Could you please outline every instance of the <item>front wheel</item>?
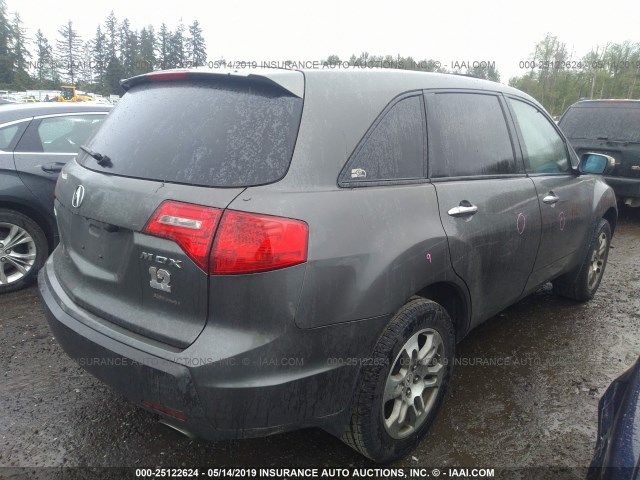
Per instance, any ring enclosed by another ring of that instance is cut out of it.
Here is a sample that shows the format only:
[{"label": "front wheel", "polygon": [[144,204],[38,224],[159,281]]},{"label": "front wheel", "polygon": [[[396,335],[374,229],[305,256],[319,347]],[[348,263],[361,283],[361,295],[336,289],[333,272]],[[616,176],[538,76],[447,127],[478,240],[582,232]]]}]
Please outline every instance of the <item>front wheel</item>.
[{"label": "front wheel", "polygon": [[554,292],[561,296],[584,302],[593,298],[602,280],[607,261],[611,239],[611,229],[607,220],[601,219],[598,223],[592,235],[587,253],[578,271],[563,276],[553,281]]},{"label": "front wheel", "polygon": [[455,346],[455,336],[451,318],[441,305],[425,299],[414,299],[407,303],[395,316],[385,330],[376,345],[372,361],[362,369],[360,389],[355,396],[351,424],[342,439],[362,454],[377,462],[389,462],[408,454],[427,432],[442,403],[451,377]]}]

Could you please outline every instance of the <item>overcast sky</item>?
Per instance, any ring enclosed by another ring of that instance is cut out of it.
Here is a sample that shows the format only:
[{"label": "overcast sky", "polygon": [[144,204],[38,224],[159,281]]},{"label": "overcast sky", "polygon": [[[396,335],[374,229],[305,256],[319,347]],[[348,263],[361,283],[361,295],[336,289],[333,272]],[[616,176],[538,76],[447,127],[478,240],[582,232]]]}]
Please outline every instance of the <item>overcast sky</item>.
[{"label": "overcast sky", "polygon": [[163,3],[147,0],[56,0],[52,2],[32,0],[6,0],[9,13],[19,12],[31,38],[39,27],[53,45],[58,35],[57,30],[70,19],[84,40],[91,38],[112,9],[119,21],[128,17],[134,30],[150,24],[157,28],[163,21],[173,30],[181,17],[186,26],[197,19],[203,27],[210,61],[223,57],[228,60],[321,60],[334,53],[346,60],[351,53],[367,52],[378,55],[410,55],[417,59],[432,58],[449,67],[453,61],[495,61],[504,83],[511,77],[522,73],[518,62],[528,59],[536,44],[548,31],[558,36],[578,58],[597,45],[628,40],[640,42],[640,2],[627,0],[580,1],[577,7],[558,0],[541,0],[524,3],[497,0],[461,1],[425,1],[329,0],[317,1],[291,0],[200,2],[189,0]]}]

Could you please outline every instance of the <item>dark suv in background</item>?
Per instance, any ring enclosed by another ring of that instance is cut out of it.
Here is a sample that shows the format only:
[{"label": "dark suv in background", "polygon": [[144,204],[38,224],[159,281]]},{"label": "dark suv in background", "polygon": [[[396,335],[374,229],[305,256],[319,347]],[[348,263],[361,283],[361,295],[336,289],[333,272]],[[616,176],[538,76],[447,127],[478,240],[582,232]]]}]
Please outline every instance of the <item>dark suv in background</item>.
[{"label": "dark suv in background", "polygon": [[60,171],[66,162],[75,157],[80,150],[80,146],[87,141],[110,110],[111,106],[88,104],[56,104],[32,103],[28,104],[7,105],[0,108],[0,293],[16,290],[35,280],[37,272],[57,243],[58,239],[53,207],[54,187]]},{"label": "dark suv in background", "polygon": [[603,153],[614,158],[616,164],[614,169],[606,178],[607,183],[612,186],[620,202],[633,207],[640,207],[640,100],[589,100],[578,102],[568,108],[560,120],[559,125],[578,154],[589,152]]},{"label": "dark suv in background", "polygon": [[557,292],[582,302],[593,297],[602,278],[617,217],[614,193],[596,174],[611,169],[611,157],[588,153],[580,160],[540,105],[524,93],[500,84],[458,76],[400,71],[307,71],[263,70],[226,73],[196,70],[158,72],[123,81],[127,92],[79,157],[64,167],[54,201],[62,241],[41,272],[38,283],[51,328],[62,347],[90,372],[181,432],[212,439],[259,436],[310,426],[325,428],[374,461],[390,461],[410,451],[427,431],[441,405],[451,376],[456,343],[477,325],[552,279]]}]

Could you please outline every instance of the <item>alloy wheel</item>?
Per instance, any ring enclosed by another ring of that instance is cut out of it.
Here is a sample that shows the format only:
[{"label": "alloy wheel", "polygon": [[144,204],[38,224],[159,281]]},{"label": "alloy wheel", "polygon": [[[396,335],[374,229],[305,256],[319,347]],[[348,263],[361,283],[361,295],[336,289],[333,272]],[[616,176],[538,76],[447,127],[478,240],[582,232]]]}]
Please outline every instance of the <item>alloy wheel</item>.
[{"label": "alloy wheel", "polygon": [[443,341],[439,333],[432,329],[424,329],[413,335],[404,345],[396,358],[388,375],[385,386],[382,404],[383,423],[387,432],[392,438],[399,439],[406,438],[419,428],[427,418],[436,401],[442,382],[445,369],[443,362],[445,358]]},{"label": "alloy wheel", "polygon": [[601,232],[597,240],[597,245],[593,252],[589,266],[589,270],[587,280],[588,287],[591,291],[597,284],[602,276],[605,264],[608,244],[608,239],[605,232]]},{"label": "alloy wheel", "polygon": [[24,278],[29,272],[35,263],[37,254],[35,242],[31,235],[23,228],[11,223],[0,223],[0,285],[7,285],[18,281]]}]

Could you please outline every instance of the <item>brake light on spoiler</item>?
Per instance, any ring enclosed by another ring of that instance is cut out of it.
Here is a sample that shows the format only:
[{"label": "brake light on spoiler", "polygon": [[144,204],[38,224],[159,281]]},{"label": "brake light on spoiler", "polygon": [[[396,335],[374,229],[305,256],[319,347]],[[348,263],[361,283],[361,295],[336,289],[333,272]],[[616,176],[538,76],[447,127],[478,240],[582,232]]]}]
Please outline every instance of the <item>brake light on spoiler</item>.
[{"label": "brake light on spoiler", "polygon": [[298,220],[274,216],[219,209],[173,201],[165,201],[157,208],[144,228],[143,233],[175,241],[196,264],[209,274],[239,274],[254,273],[278,269],[302,263],[307,260],[308,235],[308,227],[306,223]]},{"label": "brake light on spoiler", "polygon": [[180,71],[166,71],[154,72],[148,73],[143,76],[150,81],[166,81],[183,80],[189,77],[189,71],[178,70]]}]

